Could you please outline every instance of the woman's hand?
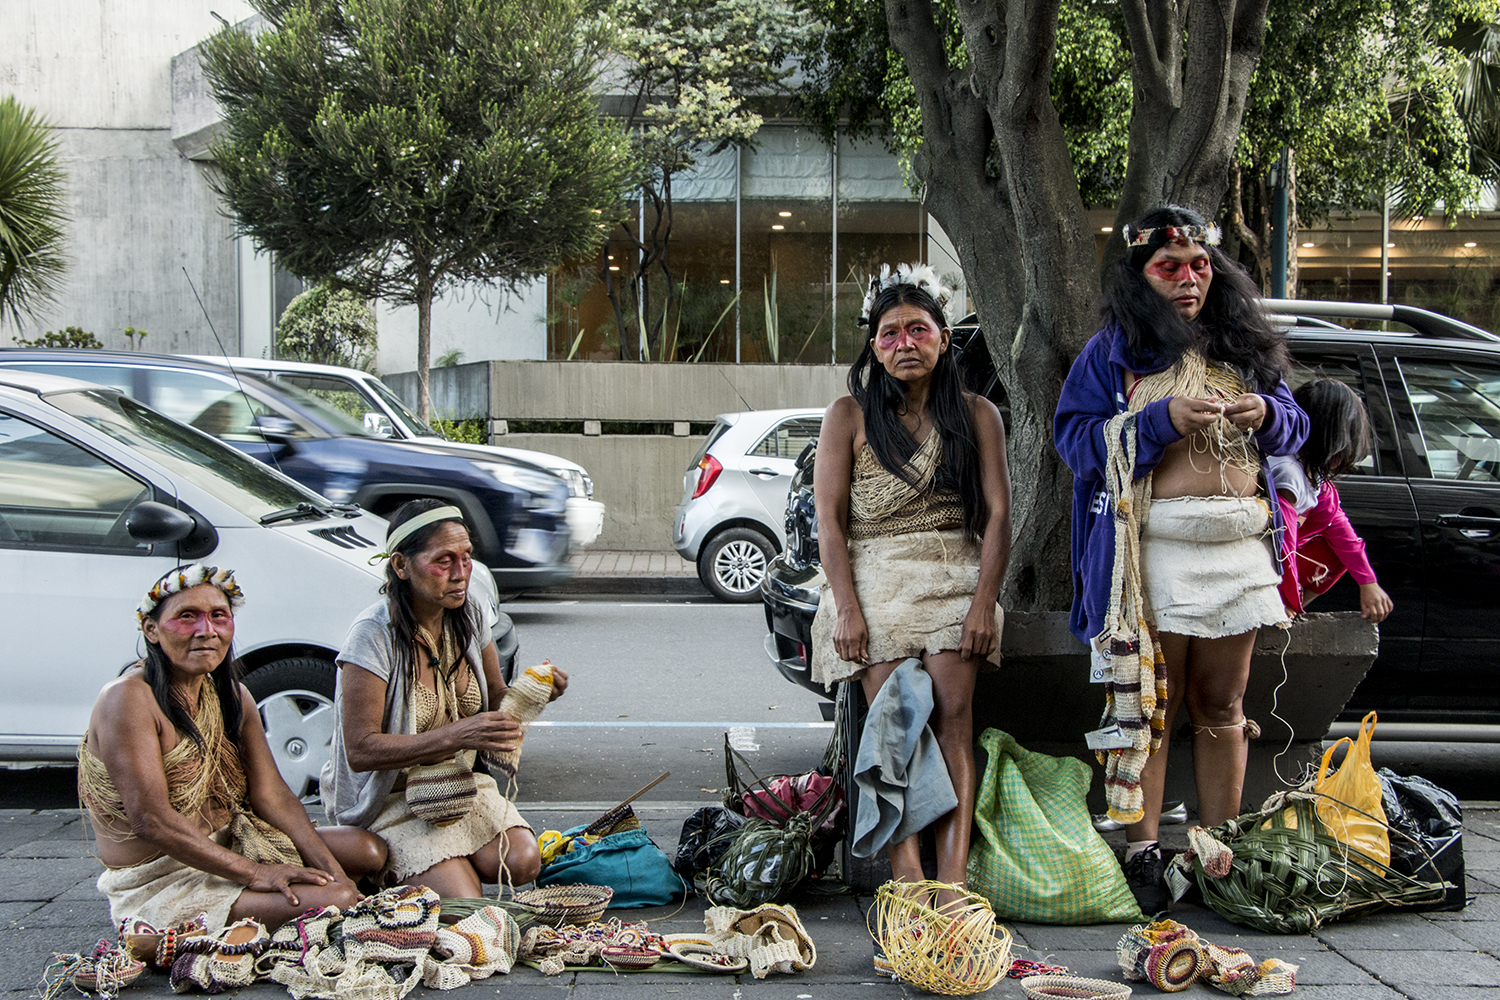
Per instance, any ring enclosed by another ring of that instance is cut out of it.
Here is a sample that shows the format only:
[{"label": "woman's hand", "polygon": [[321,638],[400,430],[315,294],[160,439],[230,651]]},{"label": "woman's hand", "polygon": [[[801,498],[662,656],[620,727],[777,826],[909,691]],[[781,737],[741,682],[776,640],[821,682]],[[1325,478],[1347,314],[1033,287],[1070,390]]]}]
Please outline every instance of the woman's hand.
[{"label": "woman's hand", "polygon": [[567,689],[569,681],[568,674],[560,669],[556,665],[552,665],[552,670],[553,686],[549,701],[554,701],[563,695]]},{"label": "woman's hand", "polygon": [[1181,396],[1174,396],[1169,400],[1168,407],[1169,417],[1175,430],[1184,437],[1189,437],[1196,431],[1208,428],[1226,412],[1224,403],[1214,400]]},{"label": "woman's hand", "polygon": [[836,652],[842,660],[862,664],[868,664],[868,635],[866,623],[861,610],[857,607],[846,607],[838,609],[833,638]]},{"label": "woman's hand", "polygon": [[245,887],[253,892],[280,893],[294,908],[301,905],[292,887],[295,883],[323,886],[336,881],[329,873],[316,869],[287,864],[257,865],[251,880]]},{"label": "woman's hand", "polygon": [[1239,429],[1252,432],[1259,429],[1265,419],[1267,412],[1266,401],[1259,393],[1245,393],[1236,397],[1223,411],[1224,416]]},{"label": "woman's hand", "polygon": [[521,728],[519,723],[499,711],[485,711],[449,724],[461,749],[502,753],[514,751],[520,744]]},{"label": "woman's hand", "polygon": [[976,601],[971,607],[963,624],[959,649],[962,660],[987,658],[996,648],[998,640],[993,603],[985,607]]},{"label": "woman's hand", "polygon": [[1380,623],[1390,614],[1394,607],[1392,599],[1377,583],[1360,585],[1359,589],[1361,610],[1362,617],[1374,623]]}]

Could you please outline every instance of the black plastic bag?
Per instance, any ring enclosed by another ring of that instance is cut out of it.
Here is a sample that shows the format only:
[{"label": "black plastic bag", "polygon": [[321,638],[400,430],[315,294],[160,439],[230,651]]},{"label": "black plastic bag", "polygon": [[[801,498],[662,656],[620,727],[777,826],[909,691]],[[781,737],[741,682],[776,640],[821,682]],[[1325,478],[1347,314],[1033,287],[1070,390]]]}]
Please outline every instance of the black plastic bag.
[{"label": "black plastic bag", "polygon": [[673,867],[680,875],[691,883],[695,876],[706,871],[721,858],[732,839],[730,835],[744,824],[746,818],[721,807],[710,806],[698,809],[683,823]]},{"label": "black plastic bag", "polygon": [[1463,909],[1467,905],[1462,840],[1462,815],[1458,800],[1452,793],[1419,776],[1401,776],[1384,767],[1376,772],[1382,786],[1382,804],[1390,827],[1391,869],[1420,881],[1432,883],[1445,881],[1454,884],[1439,901],[1409,907],[1421,911],[1451,911]]}]

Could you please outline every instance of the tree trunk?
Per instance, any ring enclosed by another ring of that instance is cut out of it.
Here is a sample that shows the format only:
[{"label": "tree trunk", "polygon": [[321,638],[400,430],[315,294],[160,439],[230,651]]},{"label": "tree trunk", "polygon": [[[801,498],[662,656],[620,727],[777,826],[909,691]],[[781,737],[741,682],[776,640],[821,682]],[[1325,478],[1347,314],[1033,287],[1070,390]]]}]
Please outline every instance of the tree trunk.
[{"label": "tree trunk", "polygon": [[1297,219],[1297,211],[1295,150],[1287,149],[1287,176],[1286,180],[1288,196],[1287,231],[1287,274],[1286,279],[1287,299],[1298,299],[1298,273],[1299,225]]},{"label": "tree trunk", "polygon": [[431,414],[430,383],[430,353],[431,349],[430,326],[433,295],[433,284],[430,278],[425,276],[419,279],[417,290],[418,326],[417,348],[418,400],[418,415],[423,422],[429,422]]}]

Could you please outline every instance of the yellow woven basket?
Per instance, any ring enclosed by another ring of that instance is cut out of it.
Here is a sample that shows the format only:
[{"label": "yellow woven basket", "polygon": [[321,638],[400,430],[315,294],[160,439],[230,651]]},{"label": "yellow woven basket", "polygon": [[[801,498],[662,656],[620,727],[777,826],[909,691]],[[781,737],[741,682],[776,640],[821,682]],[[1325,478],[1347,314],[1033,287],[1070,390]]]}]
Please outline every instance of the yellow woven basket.
[{"label": "yellow woven basket", "polygon": [[[1010,965],[1012,934],[998,923],[987,900],[960,887],[934,881],[912,883],[891,881],[880,887],[870,914],[874,921],[871,931],[881,945],[897,978],[932,993],[961,996],[987,991],[1006,975]],[[941,912],[932,905],[939,889],[955,892],[964,897],[964,903],[946,905]]]}]

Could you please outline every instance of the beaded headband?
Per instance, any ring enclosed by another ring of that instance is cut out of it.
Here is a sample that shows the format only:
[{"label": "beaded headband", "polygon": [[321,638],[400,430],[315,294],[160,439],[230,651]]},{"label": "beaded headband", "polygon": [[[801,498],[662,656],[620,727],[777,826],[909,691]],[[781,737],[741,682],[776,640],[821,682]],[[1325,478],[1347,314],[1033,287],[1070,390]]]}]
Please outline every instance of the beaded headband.
[{"label": "beaded headband", "polygon": [[1161,243],[1184,243],[1193,242],[1208,246],[1219,246],[1222,238],[1222,231],[1219,226],[1210,224],[1157,227],[1132,232],[1130,225],[1122,225],[1122,236],[1125,240],[1128,249],[1140,246],[1149,246],[1155,234],[1162,234]]},{"label": "beaded headband", "polygon": [[455,506],[445,505],[421,513],[404,522],[400,526],[389,529],[384,552],[378,553],[371,559],[388,558],[404,540],[422,528],[440,521],[451,520],[463,520],[463,512]]},{"label": "beaded headband", "polygon": [[197,563],[173,569],[154,583],[137,608],[138,623],[144,622],[145,618],[169,596],[205,583],[213,585],[222,591],[228,599],[232,611],[241,608],[244,603],[243,593],[234,578],[232,570]]},{"label": "beaded headband", "polygon": [[868,291],[864,297],[861,314],[857,322],[858,326],[868,326],[871,312],[879,293],[886,289],[903,284],[913,285],[927,292],[936,302],[940,310],[945,308],[954,291],[943,285],[935,270],[930,265],[902,263],[898,265],[893,273],[889,264],[882,264],[879,276],[870,278]]}]

